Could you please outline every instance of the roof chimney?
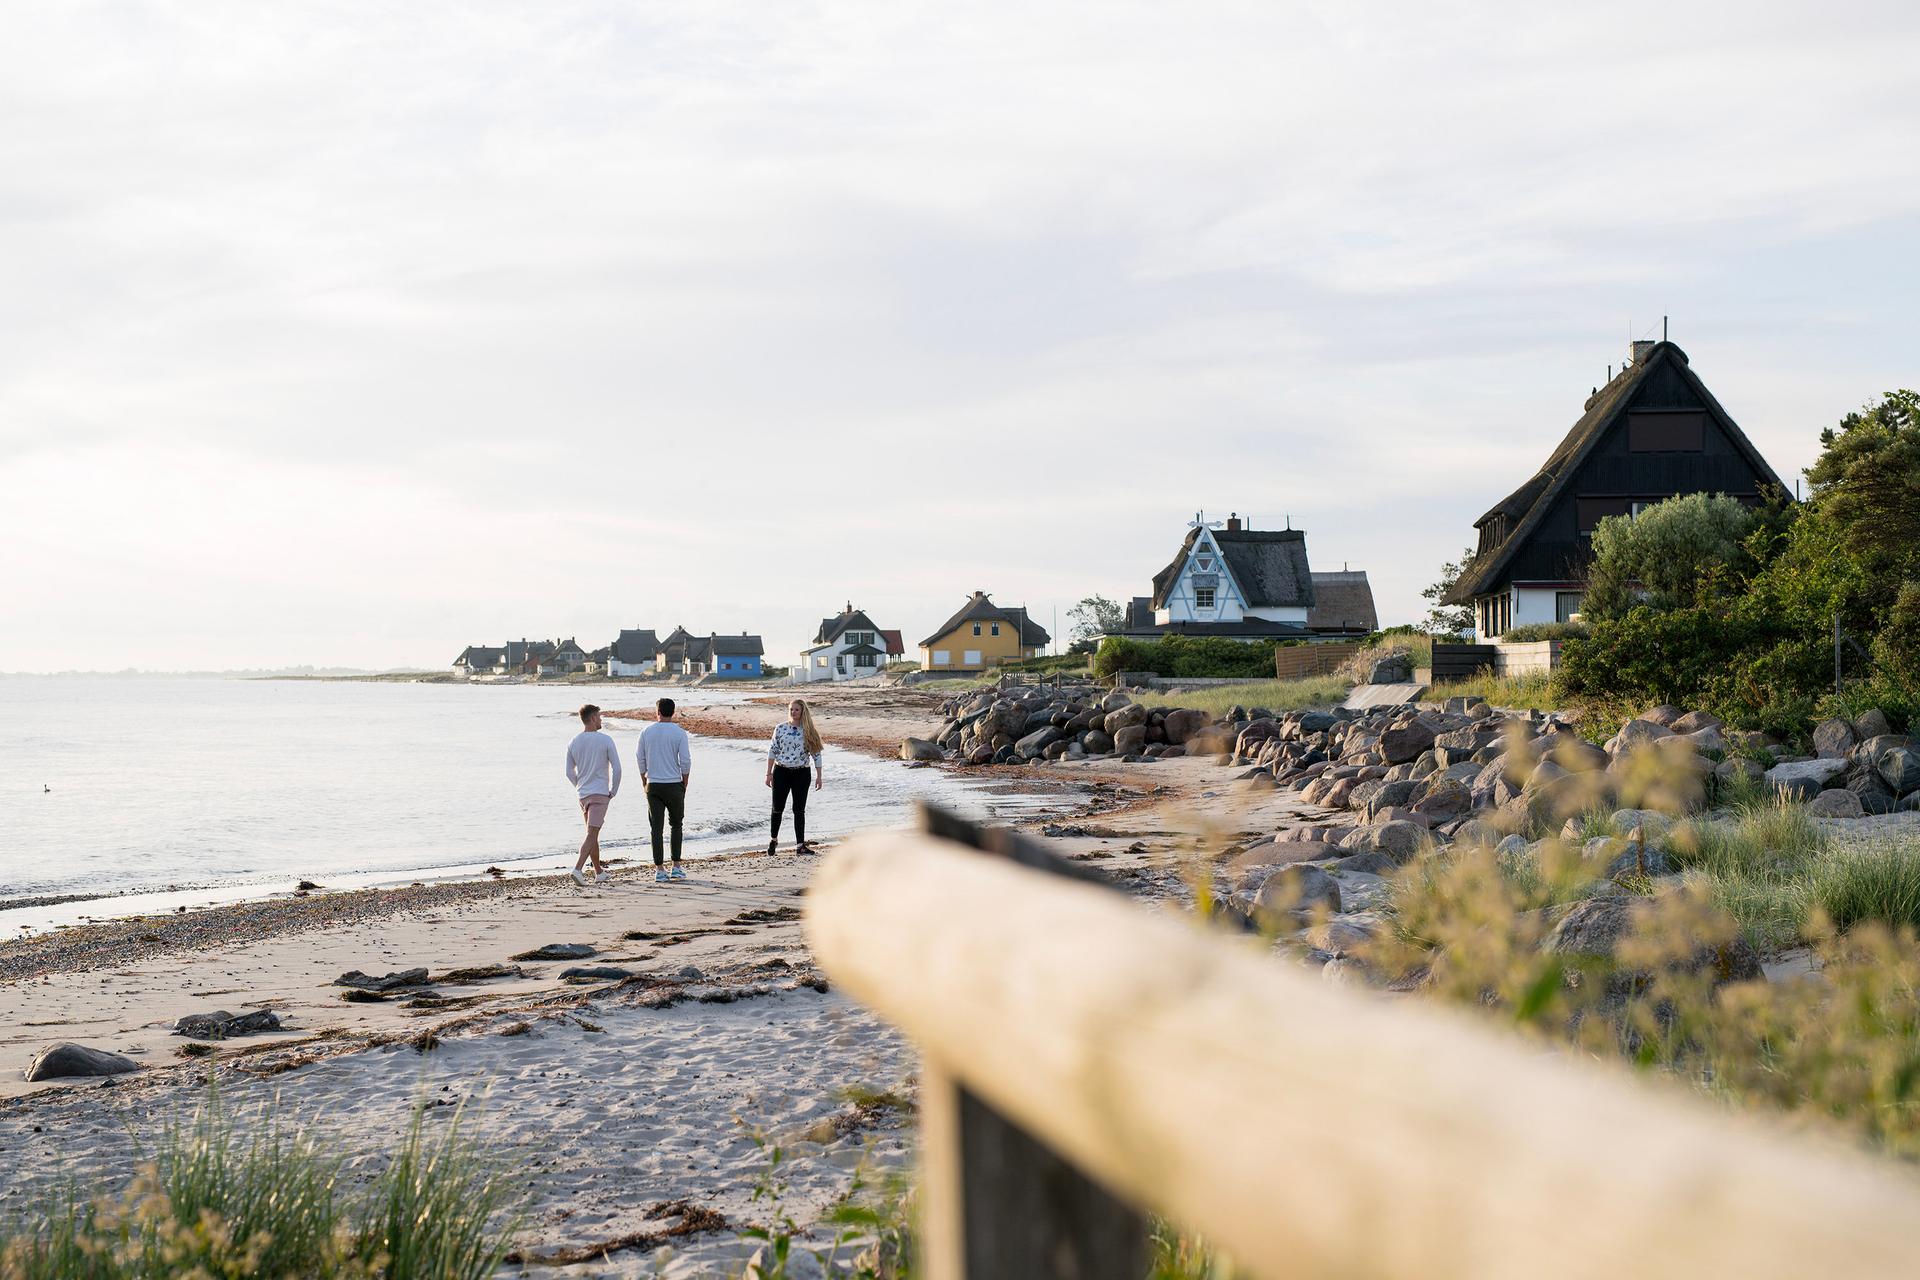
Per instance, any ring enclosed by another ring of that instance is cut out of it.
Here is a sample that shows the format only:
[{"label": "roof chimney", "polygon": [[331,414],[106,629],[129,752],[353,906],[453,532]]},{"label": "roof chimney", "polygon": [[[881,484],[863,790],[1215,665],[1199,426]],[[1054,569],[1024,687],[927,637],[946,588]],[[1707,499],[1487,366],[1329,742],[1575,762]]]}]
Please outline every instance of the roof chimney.
[{"label": "roof chimney", "polygon": [[1242,526],[1241,522],[1236,513],[1231,513],[1226,523],[1226,531],[1232,532],[1241,530]]},{"label": "roof chimney", "polygon": [[1630,344],[1629,365],[1638,366],[1651,356],[1653,349],[1657,344],[1649,339],[1634,340]]}]

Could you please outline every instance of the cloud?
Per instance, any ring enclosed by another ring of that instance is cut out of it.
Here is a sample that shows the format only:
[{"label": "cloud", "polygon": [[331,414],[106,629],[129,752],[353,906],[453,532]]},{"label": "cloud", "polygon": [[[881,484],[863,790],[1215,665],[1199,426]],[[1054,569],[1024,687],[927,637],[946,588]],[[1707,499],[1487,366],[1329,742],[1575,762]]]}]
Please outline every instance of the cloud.
[{"label": "cloud", "polygon": [[0,496],[0,541],[39,558],[0,562],[0,623],[0,667],[125,665],[123,621],[137,603],[147,666],[440,663],[463,644],[525,631],[605,638],[619,624],[761,630],[782,656],[849,595],[889,625],[924,631],[974,586],[1045,609],[1142,590],[1198,506],[1306,526],[1316,563],[1368,567],[1388,620],[1418,616],[1418,590],[1470,535],[1471,520],[1538,466],[1628,338],[1671,314],[1697,368],[1784,474],[1809,460],[1819,424],[1904,379],[1920,179],[1910,160],[1920,22],[1905,5],[1615,5],[1574,15],[1462,5],[619,5],[282,6],[134,3],[47,8],[12,23],[0,65]]}]

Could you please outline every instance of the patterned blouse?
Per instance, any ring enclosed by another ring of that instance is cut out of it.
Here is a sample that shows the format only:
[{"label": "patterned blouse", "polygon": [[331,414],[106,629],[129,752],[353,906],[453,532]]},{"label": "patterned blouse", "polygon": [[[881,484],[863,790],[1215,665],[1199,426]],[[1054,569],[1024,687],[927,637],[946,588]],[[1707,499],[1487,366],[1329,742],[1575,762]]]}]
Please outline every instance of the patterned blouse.
[{"label": "patterned blouse", "polygon": [[[775,728],[769,748],[768,757],[774,764],[788,768],[807,768],[809,756],[804,747],[804,733],[801,726],[786,721]],[[814,767],[819,769],[821,762],[820,753],[811,753],[811,760]]]}]

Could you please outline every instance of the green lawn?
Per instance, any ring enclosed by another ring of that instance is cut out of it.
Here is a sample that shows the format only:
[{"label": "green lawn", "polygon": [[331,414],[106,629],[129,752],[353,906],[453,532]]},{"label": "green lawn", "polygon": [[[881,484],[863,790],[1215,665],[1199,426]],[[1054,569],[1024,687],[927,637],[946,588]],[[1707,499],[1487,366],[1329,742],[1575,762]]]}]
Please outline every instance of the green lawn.
[{"label": "green lawn", "polygon": [[1290,681],[1268,680],[1212,686],[1190,691],[1152,691],[1136,696],[1135,700],[1147,707],[1180,707],[1205,710],[1219,717],[1235,705],[1279,711],[1336,705],[1344,699],[1350,687],[1346,679],[1336,676],[1319,676]]}]

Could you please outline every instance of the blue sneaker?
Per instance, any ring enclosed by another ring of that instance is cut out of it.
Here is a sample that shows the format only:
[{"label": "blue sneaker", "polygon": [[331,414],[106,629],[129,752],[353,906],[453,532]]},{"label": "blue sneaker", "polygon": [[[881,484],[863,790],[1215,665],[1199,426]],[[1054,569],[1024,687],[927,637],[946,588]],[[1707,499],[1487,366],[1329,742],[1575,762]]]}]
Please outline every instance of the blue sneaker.
[{"label": "blue sneaker", "polygon": [[671,880],[686,880],[684,870],[677,861],[673,866],[670,875]]},{"label": "blue sneaker", "polygon": [[665,882],[670,878],[665,868],[657,868],[655,876],[656,882]]}]

